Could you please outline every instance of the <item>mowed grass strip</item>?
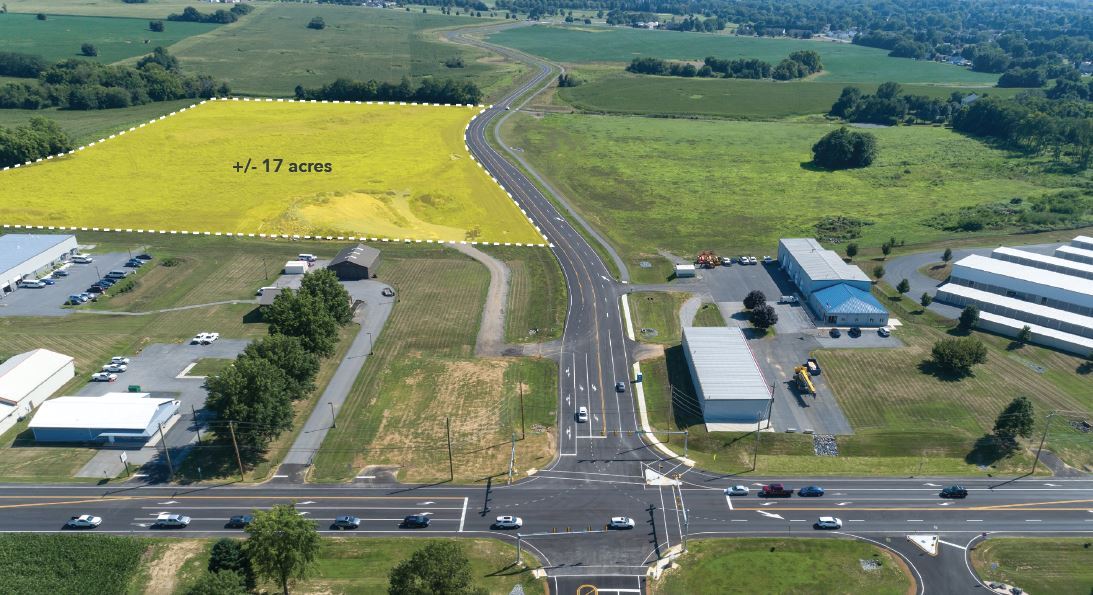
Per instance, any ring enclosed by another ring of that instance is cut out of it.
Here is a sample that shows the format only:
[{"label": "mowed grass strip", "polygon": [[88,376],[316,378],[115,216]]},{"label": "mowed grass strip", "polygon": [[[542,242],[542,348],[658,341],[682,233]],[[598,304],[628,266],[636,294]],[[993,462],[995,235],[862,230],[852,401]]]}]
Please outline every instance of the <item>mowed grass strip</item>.
[{"label": "mowed grass strip", "polygon": [[[463,145],[463,129],[478,108],[451,107],[213,101],[64,158],[0,173],[0,220],[30,224],[312,235],[360,235],[452,241],[471,239],[507,242],[542,243],[542,237],[493,180],[473,161]],[[295,163],[331,163],[331,172],[293,172]],[[241,170],[250,159],[250,172]]]},{"label": "mowed grass strip", "polygon": [[1088,537],[1068,537],[1054,536],[1049,538],[1023,538],[993,537],[978,544],[971,553],[971,561],[981,580],[1001,582],[1034,592],[1081,595],[1087,595],[1093,586],[1093,551]]},{"label": "mowed grass strip", "polygon": [[[629,305],[636,336],[643,341],[662,344],[678,344],[681,340],[680,307],[691,296],[685,293],[651,292],[629,294]],[[643,332],[648,328],[650,332]]]},{"label": "mowed grass strip", "polygon": [[[807,593],[903,595],[914,585],[904,566],[891,554],[876,546],[860,541],[845,539],[781,539],[743,538],[739,539],[714,539],[693,541],[684,563],[650,586],[650,593],[657,595],[684,595],[694,593]],[[879,562],[879,567],[872,570],[863,570],[863,561]]]},{"label": "mowed grass strip", "polygon": [[[399,478],[404,481],[428,481],[448,478],[448,467],[445,419],[450,419],[456,480],[476,480],[507,470],[511,433],[519,430],[517,379],[525,384],[525,416],[551,417],[544,394],[554,395],[557,371],[548,360],[478,359],[472,355],[489,280],[487,269],[455,251],[438,248],[418,251],[413,258],[397,253],[384,254],[383,277],[395,286],[399,299],[380,337],[375,337],[374,355],[367,361],[339,414],[338,428],[331,430],[316,457],[312,479],[322,482],[351,480],[365,465],[395,465],[402,468]],[[554,442],[552,420],[544,432],[528,431],[526,439],[517,442],[517,456],[522,469],[550,461]],[[535,366],[515,373],[513,366]],[[551,367],[545,373],[539,366]]]},{"label": "mowed grass strip", "polygon": [[549,250],[490,246],[483,249],[487,253],[504,261],[510,271],[508,304],[505,310],[505,341],[515,343],[543,342],[559,338],[563,331],[567,297],[567,291],[560,267],[553,254]]},{"label": "mowed grass strip", "polygon": [[825,69],[818,80],[836,82],[866,82],[879,83],[890,80],[906,83],[995,84],[999,75],[976,72],[948,64],[887,57],[887,51],[850,44],[781,38],[762,38],[726,35],[697,34],[692,32],[652,31],[627,28],[563,27],[536,26],[503,29],[487,37],[490,42],[511,47],[556,61],[572,63],[607,62],[629,63],[634,57],[654,57],[679,60],[701,60],[708,55],[723,58],[756,58],[775,64],[796,50],[814,50],[820,54]]},{"label": "mowed grass strip", "polygon": [[878,137],[879,157],[869,168],[831,172],[811,167],[811,145],[836,126],[826,121],[761,122],[703,121],[633,117],[553,114],[538,119],[520,113],[506,122],[503,129],[507,143],[522,148],[529,162],[557,185],[573,204],[631,262],[662,248],[676,254],[693,254],[708,248],[723,254],[771,251],[780,237],[811,237],[824,216],[850,216],[874,223],[864,227],[859,245],[878,245],[894,235],[910,244],[947,238],[951,233],[925,226],[924,221],[933,214],[968,206],[1036,195],[1085,184],[1090,174],[1066,175],[1052,172],[1048,157],[1032,159],[1015,156],[940,127],[901,127],[869,130]]}]

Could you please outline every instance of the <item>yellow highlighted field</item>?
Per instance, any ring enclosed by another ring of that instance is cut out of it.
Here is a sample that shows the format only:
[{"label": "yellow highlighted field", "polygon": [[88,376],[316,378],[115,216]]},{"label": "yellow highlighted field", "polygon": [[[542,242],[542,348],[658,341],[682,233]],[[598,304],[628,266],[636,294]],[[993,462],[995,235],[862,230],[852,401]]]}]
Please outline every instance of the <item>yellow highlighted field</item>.
[{"label": "yellow highlighted field", "polygon": [[12,224],[278,234],[363,236],[446,241],[474,240],[496,242],[542,243],[543,239],[503,190],[472,160],[463,143],[464,128],[480,108],[271,102],[212,101],[67,156],[0,173],[0,223]]}]

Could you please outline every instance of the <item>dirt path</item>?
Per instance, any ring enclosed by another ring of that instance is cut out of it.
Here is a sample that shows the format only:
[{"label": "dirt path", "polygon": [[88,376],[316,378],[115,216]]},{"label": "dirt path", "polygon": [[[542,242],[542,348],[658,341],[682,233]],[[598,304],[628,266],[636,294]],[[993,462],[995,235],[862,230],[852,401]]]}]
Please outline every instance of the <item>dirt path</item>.
[{"label": "dirt path", "polygon": [[156,595],[175,592],[177,580],[177,574],[182,565],[190,558],[200,553],[204,546],[204,542],[197,540],[180,540],[165,544],[163,552],[159,557],[149,562],[148,580],[144,591],[145,595]]},{"label": "dirt path", "polygon": [[494,357],[502,355],[505,349],[504,333],[505,311],[509,289],[510,271],[506,264],[470,245],[457,244],[454,248],[485,265],[489,271],[491,278],[476,343],[475,354],[480,357]]}]

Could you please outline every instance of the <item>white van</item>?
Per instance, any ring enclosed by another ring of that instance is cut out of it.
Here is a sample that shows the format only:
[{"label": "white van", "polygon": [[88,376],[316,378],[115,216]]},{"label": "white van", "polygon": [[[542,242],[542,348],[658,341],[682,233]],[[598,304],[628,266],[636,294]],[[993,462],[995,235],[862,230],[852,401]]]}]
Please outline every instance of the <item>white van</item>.
[{"label": "white van", "polygon": [[297,259],[301,261],[305,261],[311,263],[317,261],[317,257],[315,255],[306,253],[302,253],[298,255]]},{"label": "white van", "polygon": [[79,264],[90,264],[93,262],[93,258],[88,255],[84,255],[75,255],[70,258],[71,262]]},{"label": "white van", "polygon": [[123,279],[129,275],[129,271],[119,270],[112,270],[106,274],[105,278],[116,279]]}]

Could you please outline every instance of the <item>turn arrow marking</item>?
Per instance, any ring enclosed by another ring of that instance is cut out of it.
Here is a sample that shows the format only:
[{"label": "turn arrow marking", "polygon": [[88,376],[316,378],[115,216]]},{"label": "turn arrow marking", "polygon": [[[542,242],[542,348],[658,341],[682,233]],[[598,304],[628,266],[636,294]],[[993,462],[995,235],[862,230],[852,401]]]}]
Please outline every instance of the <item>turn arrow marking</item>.
[{"label": "turn arrow marking", "polygon": [[775,502],[764,502],[759,505],[763,506],[770,506],[776,504]]},{"label": "turn arrow marking", "polygon": [[785,518],[780,515],[774,513],[770,513],[763,511],[756,511],[760,514],[767,517],[780,519],[785,520],[783,519]]},{"label": "turn arrow marking", "polygon": [[841,502],[836,504],[838,506],[844,506],[849,504],[853,502]]},{"label": "turn arrow marking", "polygon": [[928,483],[923,484],[926,486],[933,487],[940,487],[940,484]]},{"label": "turn arrow marking", "polygon": [[161,505],[165,505],[176,504],[179,502],[174,500],[170,500],[168,501],[158,503]]},{"label": "turn arrow marking", "polygon": [[302,505],[314,504],[317,502],[313,501],[304,501],[297,504]]},{"label": "turn arrow marking", "polygon": [[418,506],[426,506],[431,505],[436,503],[433,501],[424,501],[426,502],[422,502],[415,504]]}]

